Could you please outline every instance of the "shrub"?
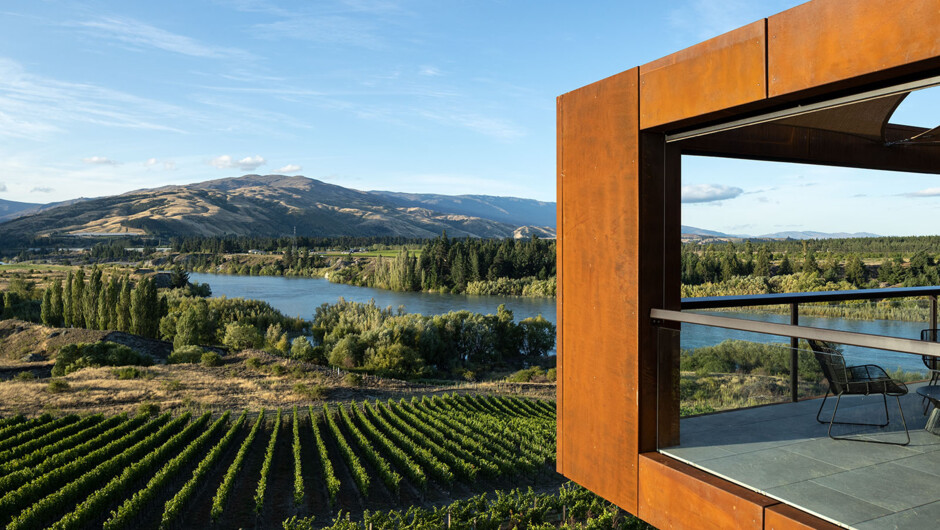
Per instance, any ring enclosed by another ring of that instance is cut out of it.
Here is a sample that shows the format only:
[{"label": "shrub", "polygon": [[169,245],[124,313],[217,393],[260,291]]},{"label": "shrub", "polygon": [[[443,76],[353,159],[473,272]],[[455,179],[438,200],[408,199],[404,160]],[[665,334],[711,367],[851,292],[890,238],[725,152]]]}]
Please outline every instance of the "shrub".
[{"label": "shrub", "polygon": [[520,370],[510,375],[507,379],[507,381],[514,382],[543,382],[547,381],[546,372],[539,367],[536,366]]},{"label": "shrub", "polygon": [[363,382],[363,377],[359,374],[353,373],[349,373],[343,378],[344,383],[348,386],[354,387],[358,387],[362,386]]},{"label": "shrub", "polygon": [[59,393],[65,392],[70,390],[70,386],[68,382],[62,379],[52,379],[47,386],[47,391],[54,394]]},{"label": "shrub", "polygon": [[110,372],[118,379],[123,380],[137,379],[146,377],[150,374],[146,370],[142,370],[135,367],[124,367],[120,368],[114,369]]},{"label": "shrub", "polygon": [[277,376],[281,376],[283,375],[288,371],[284,365],[277,363],[271,365],[269,369],[271,374]]},{"label": "shrub", "polygon": [[246,366],[252,369],[259,369],[263,366],[262,360],[258,357],[251,357],[245,361]]},{"label": "shrub", "polygon": [[290,352],[292,358],[298,360],[309,362],[313,362],[315,359],[315,352],[314,348],[306,337],[302,336],[295,338],[291,345]]},{"label": "shrub", "polygon": [[36,379],[36,376],[30,371],[21,371],[13,378],[18,381],[31,381]]},{"label": "shrub", "polygon": [[313,400],[324,400],[327,396],[327,389],[321,385],[307,385],[303,383],[296,383],[293,388],[294,392],[305,398]]},{"label": "shrub", "polygon": [[551,368],[546,371],[546,378],[551,382],[556,382],[557,378],[557,369],[555,368]]},{"label": "shrub", "polygon": [[168,359],[168,364],[194,364],[200,362],[205,351],[202,347],[191,345],[177,347],[171,354]]},{"label": "shrub", "polygon": [[95,343],[76,343],[63,346],[58,352],[55,365],[52,371],[52,375],[57,376],[65,375],[86,367],[109,366],[125,366],[129,365],[148,366],[153,365],[153,359],[148,355],[139,353],[126,346],[110,342],[99,342]]},{"label": "shrub", "polygon": [[138,415],[145,416],[153,416],[157,415],[160,411],[160,407],[158,404],[151,402],[146,402],[140,404],[138,408]]},{"label": "shrub", "polygon": [[261,335],[255,327],[247,323],[233,322],[226,325],[225,329],[225,333],[222,341],[224,345],[233,350],[237,351],[261,346],[263,340]]},{"label": "shrub", "polygon": [[201,365],[208,367],[216,367],[221,366],[225,363],[222,358],[218,353],[214,352],[207,352],[202,354],[201,359]]},{"label": "shrub", "polygon": [[171,379],[173,380],[168,380],[164,382],[164,386],[166,390],[171,391],[177,391],[182,389],[183,385],[179,379]]}]

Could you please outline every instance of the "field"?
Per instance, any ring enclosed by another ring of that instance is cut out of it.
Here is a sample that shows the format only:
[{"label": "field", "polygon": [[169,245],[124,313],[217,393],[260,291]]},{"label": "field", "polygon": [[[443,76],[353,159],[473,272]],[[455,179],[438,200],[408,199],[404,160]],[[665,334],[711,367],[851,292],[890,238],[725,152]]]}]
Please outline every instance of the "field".
[{"label": "field", "polygon": [[344,511],[357,518],[363,511],[441,505],[497,489],[525,486],[556,490],[563,480],[554,472],[555,440],[554,402],[518,398],[450,396],[396,401],[373,401],[279,410],[171,415],[44,415],[30,420],[19,416],[0,419],[0,523],[9,528],[209,528],[280,528],[286,519],[298,517],[302,527],[309,527],[311,515],[318,524],[328,524]]}]

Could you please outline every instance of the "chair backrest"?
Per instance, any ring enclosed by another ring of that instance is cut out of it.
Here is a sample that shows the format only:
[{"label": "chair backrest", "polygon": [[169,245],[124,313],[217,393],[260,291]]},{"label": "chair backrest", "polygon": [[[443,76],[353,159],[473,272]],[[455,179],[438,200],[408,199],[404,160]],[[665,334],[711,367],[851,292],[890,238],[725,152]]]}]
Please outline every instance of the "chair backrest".
[{"label": "chair backrest", "polygon": [[832,344],[822,341],[807,339],[821,370],[829,383],[830,391],[836,394],[842,393],[845,386],[848,382],[848,376],[843,355]]}]

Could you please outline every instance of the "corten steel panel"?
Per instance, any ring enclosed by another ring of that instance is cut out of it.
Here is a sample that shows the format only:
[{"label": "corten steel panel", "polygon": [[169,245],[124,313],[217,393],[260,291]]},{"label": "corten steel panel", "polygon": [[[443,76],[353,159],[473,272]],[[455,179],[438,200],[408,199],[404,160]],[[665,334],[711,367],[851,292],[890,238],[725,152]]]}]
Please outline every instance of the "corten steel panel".
[{"label": "corten steel panel", "polygon": [[764,530],[839,530],[843,528],[786,504],[778,504],[766,508],[764,514]]},{"label": "corten steel panel", "polygon": [[879,74],[895,68],[906,74],[937,67],[940,63],[934,60],[940,57],[940,3],[936,0],[814,0],[768,18],[767,52],[769,96],[774,97],[857,78],[860,82],[881,81]]},{"label": "corten steel panel", "polygon": [[638,517],[660,529],[670,528],[695,530],[718,529],[763,529],[764,508],[778,502],[658,453],[644,453],[639,456],[639,506]]},{"label": "corten steel panel", "polygon": [[561,413],[559,420],[561,473],[630,512],[636,511],[638,405],[637,358],[639,315],[637,302],[639,253],[638,229],[639,174],[638,159],[638,69],[633,69],[560,96],[561,138],[559,142],[562,226],[558,240],[563,240],[562,271],[559,288],[563,300],[561,319],[562,330]]},{"label": "corten steel panel", "polygon": [[[563,469],[563,437],[562,426],[564,422],[562,405],[564,388],[563,353],[564,346],[563,335],[563,289],[559,288],[563,285],[563,249],[564,237],[556,237],[556,280],[558,287],[556,297],[556,379],[559,383],[556,388],[556,470],[561,473]],[[562,98],[558,98],[556,104],[556,233],[561,235],[564,231],[564,220],[563,211],[564,199],[563,180],[561,176],[563,157],[563,115]]]},{"label": "corten steel panel", "polygon": [[766,99],[765,38],[765,20],[758,21],[647,64],[640,67],[640,127],[645,129]]}]

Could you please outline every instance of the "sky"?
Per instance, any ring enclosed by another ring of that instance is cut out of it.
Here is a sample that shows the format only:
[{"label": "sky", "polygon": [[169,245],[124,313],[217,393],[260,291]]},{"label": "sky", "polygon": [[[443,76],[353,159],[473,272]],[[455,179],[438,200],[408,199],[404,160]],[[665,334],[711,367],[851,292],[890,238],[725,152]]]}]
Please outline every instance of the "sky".
[{"label": "sky", "polygon": [[[799,4],[799,0],[705,0],[641,1],[373,0],[266,1],[243,0],[131,2],[107,1],[10,0],[0,4],[0,199],[39,203],[121,193],[137,189],[239,176],[248,173],[301,175],[352,188],[429,193],[505,195],[555,201],[555,99],[558,95]],[[784,230],[865,231],[883,234],[938,233],[933,224],[940,202],[940,184],[931,177],[828,168],[685,157],[683,164],[683,224],[732,233],[760,234]],[[928,90],[902,105],[895,121],[928,127],[940,123],[940,100]]]}]

